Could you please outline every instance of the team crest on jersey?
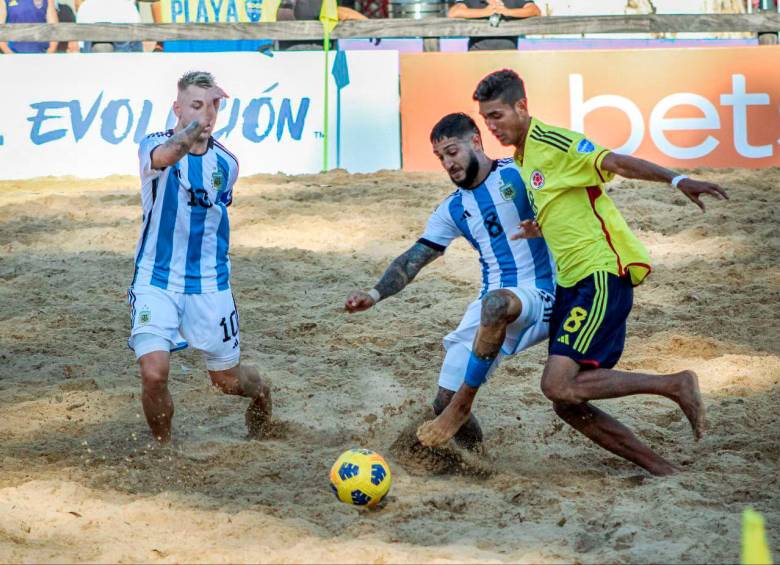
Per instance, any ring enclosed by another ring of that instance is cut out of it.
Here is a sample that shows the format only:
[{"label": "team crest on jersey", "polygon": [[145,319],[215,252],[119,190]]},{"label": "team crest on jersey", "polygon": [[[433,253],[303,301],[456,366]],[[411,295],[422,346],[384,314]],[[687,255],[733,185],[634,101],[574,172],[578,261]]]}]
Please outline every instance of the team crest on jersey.
[{"label": "team crest on jersey", "polygon": [[224,177],[220,168],[218,166],[214,171],[212,175],[212,185],[215,190],[219,191],[223,190],[224,186]]},{"label": "team crest on jersey", "polygon": [[140,325],[144,325],[148,324],[151,320],[151,313],[149,309],[145,305],[144,309],[139,312],[138,321]]},{"label": "team crest on jersey", "polygon": [[513,185],[509,183],[499,186],[499,191],[502,196],[504,200],[508,201],[512,200],[516,197],[516,193],[515,189]]},{"label": "team crest on jersey", "polygon": [[532,187],[536,190],[542,189],[545,183],[545,178],[541,171],[537,170],[534,170],[531,175],[530,180]]},{"label": "team crest on jersey", "polygon": [[577,146],[577,152],[585,154],[592,152],[595,148],[594,144],[587,139],[582,139]]}]

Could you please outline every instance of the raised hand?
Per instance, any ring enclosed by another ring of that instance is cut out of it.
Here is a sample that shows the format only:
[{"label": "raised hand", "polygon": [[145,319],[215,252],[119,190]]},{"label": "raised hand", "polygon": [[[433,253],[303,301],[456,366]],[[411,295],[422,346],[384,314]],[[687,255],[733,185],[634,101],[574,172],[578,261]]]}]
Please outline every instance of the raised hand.
[{"label": "raised hand", "polygon": [[209,88],[206,92],[206,96],[207,100],[217,101],[223,98],[229,98],[229,95],[219,86],[215,85],[215,86]]}]

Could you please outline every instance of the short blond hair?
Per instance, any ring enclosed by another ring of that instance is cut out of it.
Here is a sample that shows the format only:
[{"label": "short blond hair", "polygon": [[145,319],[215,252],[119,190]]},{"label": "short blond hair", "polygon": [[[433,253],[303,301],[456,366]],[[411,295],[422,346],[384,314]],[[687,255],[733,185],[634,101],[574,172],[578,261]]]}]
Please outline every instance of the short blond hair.
[{"label": "short blond hair", "polygon": [[203,71],[191,71],[184,74],[178,81],[178,90],[181,92],[185,90],[190,86],[196,86],[202,88],[210,88],[215,86],[216,82],[213,75],[211,73]]}]

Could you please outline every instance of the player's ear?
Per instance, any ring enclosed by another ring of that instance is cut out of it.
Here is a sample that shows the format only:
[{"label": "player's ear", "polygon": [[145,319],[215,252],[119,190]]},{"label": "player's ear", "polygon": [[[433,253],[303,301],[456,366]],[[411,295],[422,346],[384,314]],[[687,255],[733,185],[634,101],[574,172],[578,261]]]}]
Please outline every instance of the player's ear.
[{"label": "player's ear", "polygon": [[471,139],[471,143],[474,149],[481,152],[484,152],[484,149],[481,137],[482,136],[478,133],[474,133]]},{"label": "player's ear", "polygon": [[181,107],[178,101],[179,100],[175,100],[172,107],[174,115],[178,118],[177,119],[181,117]]},{"label": "player's ear", "polygon": [[514,108],[516,112],[521,115],[528,114],[528,109],[527,98],[521,98],[515,103]]}]

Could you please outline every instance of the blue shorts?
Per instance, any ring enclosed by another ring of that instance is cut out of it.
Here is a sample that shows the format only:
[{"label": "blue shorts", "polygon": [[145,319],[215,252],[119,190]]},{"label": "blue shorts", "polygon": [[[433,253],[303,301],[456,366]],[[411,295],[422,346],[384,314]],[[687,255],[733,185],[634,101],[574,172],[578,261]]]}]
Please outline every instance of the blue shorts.
[{"label": "blue shorts", "polygon": [[633,303],[633,288],[629,276],[621,277],[607,272],[599,271],[581,280],[574,286],[569,288],[557,286],[555,302],[550,323],[549,354],[568,357],[589,368],[612,368],[618,361],[623,351],[626,332],[626,322]]}]

